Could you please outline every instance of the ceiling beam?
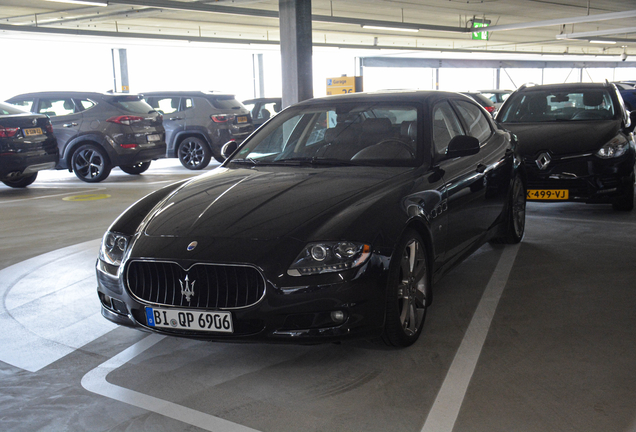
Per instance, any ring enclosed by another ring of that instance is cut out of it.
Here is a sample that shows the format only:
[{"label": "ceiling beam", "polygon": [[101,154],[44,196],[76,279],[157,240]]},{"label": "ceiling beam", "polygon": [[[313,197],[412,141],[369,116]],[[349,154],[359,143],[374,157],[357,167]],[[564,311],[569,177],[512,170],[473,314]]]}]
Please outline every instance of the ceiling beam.
[{"label": "ceiling beam", "polygon": [[618,12],[565,18],[561,18],[549,20],[524,23],[491,26],[486,29],[490,32],[497,31],[517,30],[524,29],[542,27],[557,25],[581,23],[630,18],[632,17],[636,17],[636,10],[630,10],[628,11]]}]

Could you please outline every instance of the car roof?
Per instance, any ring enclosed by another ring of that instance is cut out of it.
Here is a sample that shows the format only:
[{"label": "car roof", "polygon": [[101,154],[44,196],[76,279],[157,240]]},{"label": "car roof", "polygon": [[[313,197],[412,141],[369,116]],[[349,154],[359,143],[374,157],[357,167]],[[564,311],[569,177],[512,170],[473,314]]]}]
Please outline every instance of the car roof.
[{"label": "car roof", "polygon": [[220,93],[204,91],[152,91],[148,92],[141,92],[145,96],[162,96],[185,97],[222,97],[226,98],[230,97],[234,98],[236,96],[234,94],[224,93]]},{"label": "car roof", "polygon": [[242,101],[243,104],[258,103],[260,103],[281,102],[282,98],[280,97],[273,97],[269,98],[257,98],[249,99]]},{"label": "car roof", "polygon": [[370,103],[377,102],[420,102],[449,98],[469,100],[474,103],[477,103],[469,97],[456,92],[452,92],[433,90],[409,90],[405,91],[392,91],[370,92],[354,93],[334,95],[319,98],[315,98],[299,102],[297,105],[321,105],[331,103],[362,103],[366,102]]},{"label": "car roof", "polygon": [[562,83],[558,84],[553,84],[537,85],[533,84],[523,85],[516,91],[519,92],[530,91],[547,90],[556,90],[569,91],[581,89],[601,89],[605,88],[609,89],[612,88],[611,84],[605,83]]},{"label": "car roof", "polygon": [[34,98],[45,97],[91,97],[96,98],[100,97],[127,96],[136,96],[136,94],[126,93],[110,93],[74,91],[43,91],[41,92],[36,92],[26,93],[14,96],[9,99],[14,99],[20,97],[30,97]]}]

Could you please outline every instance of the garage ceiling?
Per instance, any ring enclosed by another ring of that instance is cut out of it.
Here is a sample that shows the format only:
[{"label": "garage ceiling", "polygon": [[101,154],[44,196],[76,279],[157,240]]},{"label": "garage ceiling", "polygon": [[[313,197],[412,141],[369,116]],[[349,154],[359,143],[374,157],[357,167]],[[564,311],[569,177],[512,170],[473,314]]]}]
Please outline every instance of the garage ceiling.
[{"label": "garage ceiling", "polygon": [[[312,25],[314,46],[397,49],[411,51],[436,51],[613,56],[636,55],[636,3],[631,0],[333,0],[312,0]],[[196,41],[276,45],[279,41],[278,0],[227,0],[205,1],[153,0],[86,0],[82,2],[42,0],[3,0],[0,4],[0,34],[14,31]],[[474,39],[470,29],[472,22],[489,22],[488,40]]]}]

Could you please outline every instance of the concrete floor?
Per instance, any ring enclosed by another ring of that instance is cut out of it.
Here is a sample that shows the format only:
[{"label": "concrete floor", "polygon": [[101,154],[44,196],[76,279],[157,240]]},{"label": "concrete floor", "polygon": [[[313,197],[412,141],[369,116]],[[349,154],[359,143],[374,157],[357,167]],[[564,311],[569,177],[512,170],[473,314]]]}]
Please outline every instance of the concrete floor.
[{"label": "concrete floor", "polygon": [[421,339],[409,349],[393,350],[368,342],[308,346],[220,344],[161,337],[115,326],[101,317],[95,289],[94,265],[101,235],[119,213],[143,195],[172,181],[193,175],[174,160],[157,161],[143,176],[129,176],[116,169],[105,182],[90,186],[66,172],[46,172],[26,191],[0,186],[0,428],[4,431],[315,431],[482,432],[537,431],[636,431],[636,213],[614,213],[610,207],[570,204],[529,204],[526,236],[520,246],[484,247],[439,282]]}]

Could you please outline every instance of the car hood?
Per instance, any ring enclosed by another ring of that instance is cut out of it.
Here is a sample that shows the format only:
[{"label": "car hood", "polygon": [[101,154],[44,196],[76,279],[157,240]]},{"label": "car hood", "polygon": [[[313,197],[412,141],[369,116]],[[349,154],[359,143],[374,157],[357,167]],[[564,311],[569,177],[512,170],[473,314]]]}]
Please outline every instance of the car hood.
[{"label": "car hood", "polygon": [[330,213],[351,205],[351,199],[359,195],[367,196],[371,189],[399,174],[405,169],[357,167],[287,169],[283,168],[259,169],[230,169],[222,167],[186,183],[154,208],[146,219],[143,228],[145,235],[153,237],[209,237],[260,240],[269,240],[293,234],[299,228],[312,222],[319,226],[331,219]]},{"label": "car hood", "polygon": [[504,128],[514,133],[519,139],[519,150],[522,155],[533,157],[539,152],[548,150],[555,155],[562,155],[593,152],[597,150],[612,139],[619,132],[621,120],[612,120],[610,121],[581,121],[538,123],[502,123]]}]

